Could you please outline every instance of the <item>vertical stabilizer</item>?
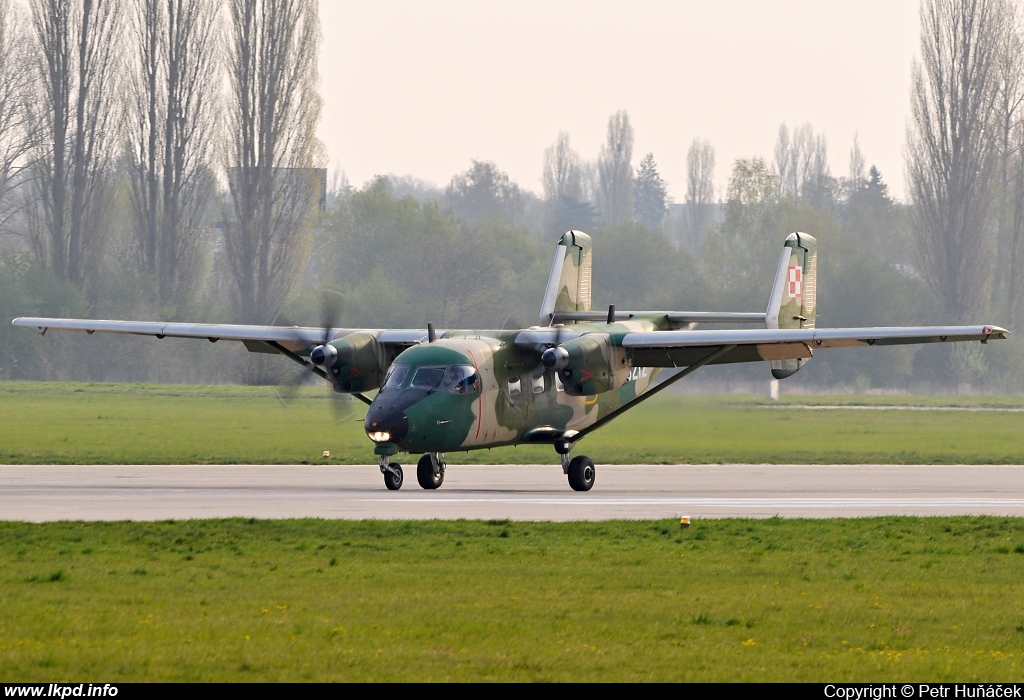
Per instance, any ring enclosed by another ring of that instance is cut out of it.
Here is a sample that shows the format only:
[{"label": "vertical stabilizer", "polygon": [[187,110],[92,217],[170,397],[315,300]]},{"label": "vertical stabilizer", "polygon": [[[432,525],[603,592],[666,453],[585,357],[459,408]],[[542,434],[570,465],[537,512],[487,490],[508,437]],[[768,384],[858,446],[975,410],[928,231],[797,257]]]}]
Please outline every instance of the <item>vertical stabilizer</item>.
[{"label": "vertical stabilizer", "polygon": [[561,238],[557,246],[540,313],[539,325],[550,326],[554,313],[568,311],[591,311],[592,243],[590,236],[580,231],[568,231]]},{"label": "vertical stabilizer", "polygon": [[[816,239],[805,233],[795,232],[787,237],[779,263],[766,314],[766,327],[786,329],[814,328],[816,312],[816,284],[817,262]],[[772,373],[775,378],[780,379],[790,376],[806,363],[807,359],[772,360]]]}]

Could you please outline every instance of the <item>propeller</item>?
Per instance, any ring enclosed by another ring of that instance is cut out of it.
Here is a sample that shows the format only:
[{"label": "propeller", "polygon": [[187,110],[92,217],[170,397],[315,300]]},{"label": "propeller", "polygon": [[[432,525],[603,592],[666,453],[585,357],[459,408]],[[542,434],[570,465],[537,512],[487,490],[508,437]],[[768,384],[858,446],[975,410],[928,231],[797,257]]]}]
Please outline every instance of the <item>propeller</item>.
[{"label": "propeller", "polygon": [[568,352],[562,348],[560,342],[558,344],[545,350],[541,355],[541,363],[535,372],[534,378],[538,378],[548,370],[552,370],[559,371],[567,366],[569,358]]},{"label": "propeller", "polygon": [[[344,296],[337,290],[325,289],[320,291],[321,333],[318,344],[310,351],[309,361],[279,345],[276,349],[301,365],[289,379],[277,387],[278,398],[287,405],[297,398],[303,386],[311,383],[311,377],[317,376],[330,382],[333,389],[331,402],[336,420],[340,421],[349,418],[354,408],[353,397],[341,391],[331,370],[327,369],[337,356],[337,350],[329,344],[333,337],[333,330],[344,312]],[[291,326],[284,315],[279,313],[271,324]]]},{"label": "propeller", "polygon": [[553,343],[539,346],[540,358],[540,363],[531,373],[533,379],[540,379],[549,369],[554,369],[556,373],[567,365],[568,359],[568,352],[561,345],[563,341],[563,334],[568,331],[564,324],[558,324],[552,327],[556,329],[555,337]]},{"label": "propeller", "polygon": [[554,369],[556,372],[564,367],[568,360],[568,353],[564,349],[560,347],[562,342],[562,335],[565,330],[563,325],[559,324],[553,344],[549,345],[545,344],[538,347],[540,354],[540,362],[536,368],[531,372],[532,378],[536,380],[543,376],[550,369]]}]

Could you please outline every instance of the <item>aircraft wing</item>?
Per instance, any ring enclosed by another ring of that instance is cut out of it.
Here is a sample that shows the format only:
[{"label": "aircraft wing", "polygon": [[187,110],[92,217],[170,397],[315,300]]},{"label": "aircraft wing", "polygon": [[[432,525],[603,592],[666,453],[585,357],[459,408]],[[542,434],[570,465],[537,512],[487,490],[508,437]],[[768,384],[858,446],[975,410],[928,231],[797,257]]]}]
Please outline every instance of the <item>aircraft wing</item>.
[{"label": "aircraft wing", "polygon": [[[146,335],[158,338],[173,337],[206,339],[211,342],[226,340],[243,342],[250,352],[280,353],[273,345],[279,345],[294,353],[300,354],[324,342],[325,332],[324,328],[163,322],[146,322],[111,320],[69,319],[21,317],[13,320],[13,325],[34,328],[42,335],[49,329],[122,334]],[[399,348],[408,347],[426,341],[427,329],[386,330],[370,329],[329,329],[325,335],[328,341],[357,332],[373,333],[381,343]]]},{"label": "aircraft wing", "polygon": [[659,367],[688,367],[720,352],[709,364],[806,359],[812,357],[814,351],[820,348],[898,345],[941,342],[975,341],[986,342],[991,339],[1005,339],[1008,330],[995,326],[926,326],[916,327],[824,329],[782,329],[658,331],[628,333],[622,336],[621,345],[627,349],[634,366]]}]

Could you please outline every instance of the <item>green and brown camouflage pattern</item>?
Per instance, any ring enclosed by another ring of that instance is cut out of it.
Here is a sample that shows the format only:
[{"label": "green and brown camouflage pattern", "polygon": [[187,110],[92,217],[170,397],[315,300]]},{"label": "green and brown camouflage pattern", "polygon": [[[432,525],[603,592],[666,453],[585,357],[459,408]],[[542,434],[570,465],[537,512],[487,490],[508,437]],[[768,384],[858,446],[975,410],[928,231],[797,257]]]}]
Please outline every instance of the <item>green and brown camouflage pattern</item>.
[{"label": "green and brown camouflage pattern", "polygon": [[552,322],[552,313],[574,311],[590,311],[592,295],[592,241],[590,236],[580,231],[568,231],[559,240],[541,309],[540,325],[547,325]]},{"label": "green and brown camouflage pattern", "polygon": [[381,349],[373,332],[355,332],[331,342],[337,352],[337,358],[333,366],[334,383],[345,392],[363,392],[377,389],[388,364],[386,359],[381,356]]},{"label": "green and brown camouflage pattern", "polygon": [[534,380],[540,364],[540,352],[514,344],[519,331],[451,331],[437,341],[407,349],[394,362],[412,367],[469,364],[476,368],[479,377],[476,392],[460,395],[436,391],[405,409],[409,422],[408,436],[397,444],[400,449],[413,453],[458,451],[526,443],[548,443],[578,433],[636,401],[652,388],[660,368],[634,368],[621,347],[604,347],[609,339],[620,338],[628,332],[659,329],[659,324],[646,319],[610,324],[579,324],[572,331],[594,332],[593,336],[584,335],[577,341],[585,341],[598,365],[608,351],[618,358],[614,372],[606,373],[614,387],[596,393],[571,394],[555,370],[547,370]]}]

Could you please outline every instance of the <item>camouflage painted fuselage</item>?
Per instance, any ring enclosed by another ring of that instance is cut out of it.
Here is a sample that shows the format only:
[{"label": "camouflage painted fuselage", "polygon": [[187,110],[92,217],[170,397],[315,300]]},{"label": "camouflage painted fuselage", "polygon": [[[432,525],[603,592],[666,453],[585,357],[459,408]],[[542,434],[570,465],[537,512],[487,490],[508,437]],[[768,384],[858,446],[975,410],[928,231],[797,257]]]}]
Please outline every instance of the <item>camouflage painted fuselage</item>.
[{"label": "camouflage painted fuselage", "polygon": [[[620,412],[652,389],[660,369],[634,367],[616,339],[629,332],[663,329],[665,321],[656,317],[610,324],[579,324],[571,326],[573,336],[591,331],[598,337],[611,339],[603,363],[614,368],[615,388],[591,395],[571,395],[557,371],[542,368],[539,348],[517,345],[514,340],[523,331],[450,331],[437,341],[415,346],[403,351],[393,363],[397,368],[408,367],[404,381],[397,386],[386,385],[375,397],[364,421],[368,435],[387,431],[389,439],[380,442],[411,453],[460,451],[526,443],[552,443],[581,431]],[[469,364],[476,371],[475,388],[460,394],[437,388],[414,387],[413,378],[420,368],[447,368]]]}]

